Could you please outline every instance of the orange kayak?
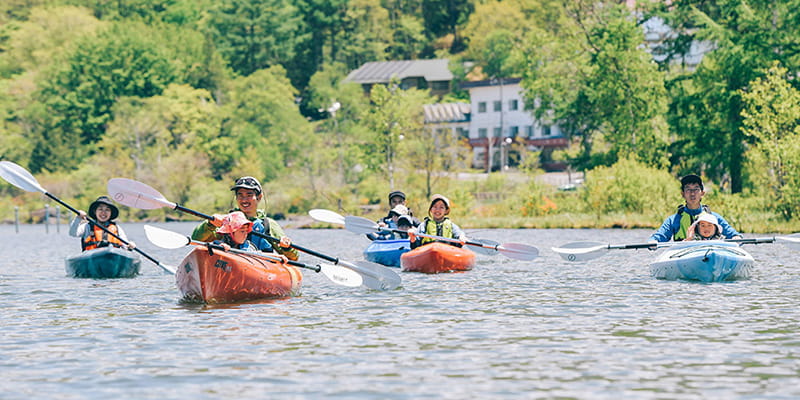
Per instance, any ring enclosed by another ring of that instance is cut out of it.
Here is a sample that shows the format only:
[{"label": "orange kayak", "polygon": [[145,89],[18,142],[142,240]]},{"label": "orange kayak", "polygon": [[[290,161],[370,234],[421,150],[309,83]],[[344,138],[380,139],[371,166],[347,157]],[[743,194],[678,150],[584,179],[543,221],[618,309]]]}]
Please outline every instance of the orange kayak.
[{"label": "orange kayak", "polygon": [[176,284],[184,299],[190,301],[202,301],[208,303],[227,303],[268,298],[277,298],[289,296],[301,286],[302,274],[296,267],[272,262],[261,258],[215,250],[210,254],[206,246],[196,246],[182,261],[176,271]]},{"label": "orange kayak", "polygon": [[466,271],[472,269],[475,264],[475,254],[467,249],[437,242],[433,242],[414,249],[401,255],[401,267],[403,271],[418,272],[433,274],[437,273],[457,271]]}]

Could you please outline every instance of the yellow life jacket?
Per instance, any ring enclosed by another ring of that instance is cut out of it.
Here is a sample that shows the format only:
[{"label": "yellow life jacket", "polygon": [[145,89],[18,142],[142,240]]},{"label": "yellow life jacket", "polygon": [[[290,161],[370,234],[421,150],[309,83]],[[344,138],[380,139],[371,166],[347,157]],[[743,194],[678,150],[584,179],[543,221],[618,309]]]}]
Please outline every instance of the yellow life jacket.
[{"label": "yellow life jacket", "polygon": [[[446,217],[440,222],[438,223],[430,218],[426,217],[423,223],[425,227],[425,233],[431,235],[441,236],[442,237],[453,238],[453,226],[451,221]],[[421,243],[424,244],[430,243],[436,241],[435,239],[424,237],[421,238]]]},{"label": "yellow life jacket", "polygon": [[[85,236],[82,242],[82,249],[85,251],[94,249],[100,247],[105,247],[109,245],[113,245],[120,248],[123,244],[120,240],[106,232],[98,226],[94,224],[89,224],[92,230],[89,234]],[[109,231],[118,236],[119,234],[116,224],[111,223],[105,228]]]},{"label": "yellow life jacket", "polygon": [[[685,204],[678,207],[677,215],[680,215],[680,227],[677,233],[675,233],[673,237],[673,241],[682,241],[686,239],[689,227],[695,222],[697,216],[692,216],[687,212],[685,210]],[[710,213],[710,208],[706,205],[701,205],[701,209],[705,212]]]}]

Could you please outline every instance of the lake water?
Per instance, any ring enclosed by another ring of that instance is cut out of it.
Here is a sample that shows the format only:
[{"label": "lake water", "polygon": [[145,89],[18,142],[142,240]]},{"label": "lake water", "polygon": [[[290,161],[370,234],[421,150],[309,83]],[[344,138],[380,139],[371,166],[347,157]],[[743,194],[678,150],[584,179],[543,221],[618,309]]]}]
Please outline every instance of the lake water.
[{"label": "lake water", "polygon": [[[305,273],[303,290],[298,297],[241,304],[209,306],[181,303],[174,279],[143,258],[143,274],[133,279],[97,280],[66,278],[63,258],[79,251],[78,240],[44,227],[26,225],[16,234],[13,226],[0,226],[0,321],[0,399],[84,399],[93,398],[168,399],[308,399],[323,398],[356,399],[576,398],[585,399],[792,399],[800,396],[800,254],[776,244],[746,247],[758,261],[751,280],[709,284],[653,279],[647,265],[654,253],[643,250],[616,250],[590,263],[576,264],[561,260],[550,248],[570,241],[597,240],[614,243],[642,242],[650,231],[634,230],[483,230],[470,233],[474,237],[539,246],[542,255],[533,262],[520,262],[501,256],[478,256],[478,267],[466,273],[431,275],[402,273],[403,287],[386,292],[336,286],[319,274]],[[368,239],[342,230],[288,230],[295,243],[348,260],[360,260]],[[160,262],[176,266],[188,250],[162,250],[145,241],[141,224],[123,224],[130,237]],[[195,224],[167,223],[156,226],[188,234]],[[305,254],[300,261],[317,262]]]}]

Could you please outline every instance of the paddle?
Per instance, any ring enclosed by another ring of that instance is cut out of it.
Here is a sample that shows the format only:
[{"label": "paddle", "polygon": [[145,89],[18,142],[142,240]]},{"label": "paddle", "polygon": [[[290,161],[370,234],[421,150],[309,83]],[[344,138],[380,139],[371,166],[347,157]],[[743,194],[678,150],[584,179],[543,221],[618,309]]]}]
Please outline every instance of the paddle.
[{"label": "paddle", "polygon": [[345,220],[343,216],[333,211],[324,209],[311,209],[308,213],[313,219],[321,222],[325,222],[333,224],[345,225]]},{"label": "paddle", "polygon": [[[492,245],[474,241],[467,241],[465,244],[478,247],[489,247],[510,258],[527,261],[532,260],[537,257],[539,252],[536,247],[517,243],[511,243]],[[405,231],[395,229],[381,228],[377,223],[365,218],[354,216],[345,216],[345,228],[353,233],[364,234],[380,230],[387,230],[400,233],[405,233]],[[431,238],[436,240],[454,243],[461,243],[459,240],[455,239],[421,233],[415,233],[416,236]]]},{"label": "paddle", "polygon": [[[314,219],[321,222],[344,225],[346,224],[345,217],[333,211],[324,209],[313,209],[309,211],[309,215]],[[477,239],[473,238],[471,242],[479,243],[484,245],[480,247],[470,248],[477,253],[485,255],[494,256],[499,253],[497,247],[499,243],[491,240],[483,239]],[[367,233],[371,233],[375,230],[371,230]]]},{"label": "paddle", "polygon": [[[134,180],[123,178],[114,178],[108,181],[107,187],[109,196],[121,204],[142,209],[154,209],[167,207],[213,221],[214,217],[182,206],[168,200],[155,189],[143,183]],[[363,285],[371,289],[382,290],[394,289],[400,286],[402,278],[396,273],[386,268],[373,263],[363,261],[352,263],[293,244],[291,247],[352,270],[360,274],[363,280]],[[257,236],[263,237],[273,242],[278,242],[279,239],[257,232],[251,232]]]},{"label": "paddle", "polygon": [[[79,215],[79,211],[69,205],[45,190],[31,174],[24,168],[10,161],[0,161],[0,175],[11,184],[23,190],[30,192],[40,192],[62,205],[74,213]],[[161,263],[137,247],[132,249],[154,263],[165,271],[171,274],[175,274],[175,267],[169,266]],[[116,238],[126,245],[130,244],[120,237],[98,223],[92,218],[87,215],[86,219],[93,225],[97,226],[107,233]]]},{"label": "paddle", "polygon": [[[147,237],[153,244],[163,248],[173,249],[183,247],[192,244],[205,246],[219,250],[225,250],[221,245],[213,243],[194,241],[190,237],[171,231],[148,225],[144,225],[144,229]],[[361,275],[349,269],[333,265],[325,264],[319,264],[313,266],[290,260],[286,263],[293,266],[312,270],[318,273],[321,272],[334,283],[344,286],[351,287],[356,287],[362,285],[363,281]],[[229,249],[228,251],[236,254],[240,254],[263,259],[276,263],[281,263],[280,257],[271,256],[265,253],[257,253],[249,252],[237,249]]]},{"label": "paddle", "polygon": [[[602,256],[611,250],[640,249],[653,249],[669,247],[684,243],[680,242],[670,242],[623,244],[618,245],[608,244],[604,244],[600,242],[574,242],[566,244],[560,247],[555,247],[551,249],[558,254],[564,259],[570,261],[588,261]],[[789,247],[800,250],[800,238],[796,237],[773,237],[771,238],[759,238],[727,239],[722,241],[744,244],[754,244],[781,243]]]}]

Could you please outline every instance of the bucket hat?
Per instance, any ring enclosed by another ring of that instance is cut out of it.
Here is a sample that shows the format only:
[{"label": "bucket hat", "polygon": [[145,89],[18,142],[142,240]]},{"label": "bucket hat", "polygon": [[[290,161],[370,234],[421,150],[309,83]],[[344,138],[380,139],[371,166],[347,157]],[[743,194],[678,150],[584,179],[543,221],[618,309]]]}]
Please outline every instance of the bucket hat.
[{"label": "bucket hat", "polygon": [[106,196],[100,196],[93,202],[91,204],[89,208],[88,215],[93,218],[96,218],[96,210],[99,205],[103,204],[108,206],[111,210],[111,216],[108,220],[113,220],[117,218],[119,214],[119,210],[117,206],[113,204],[110,198]]}]

